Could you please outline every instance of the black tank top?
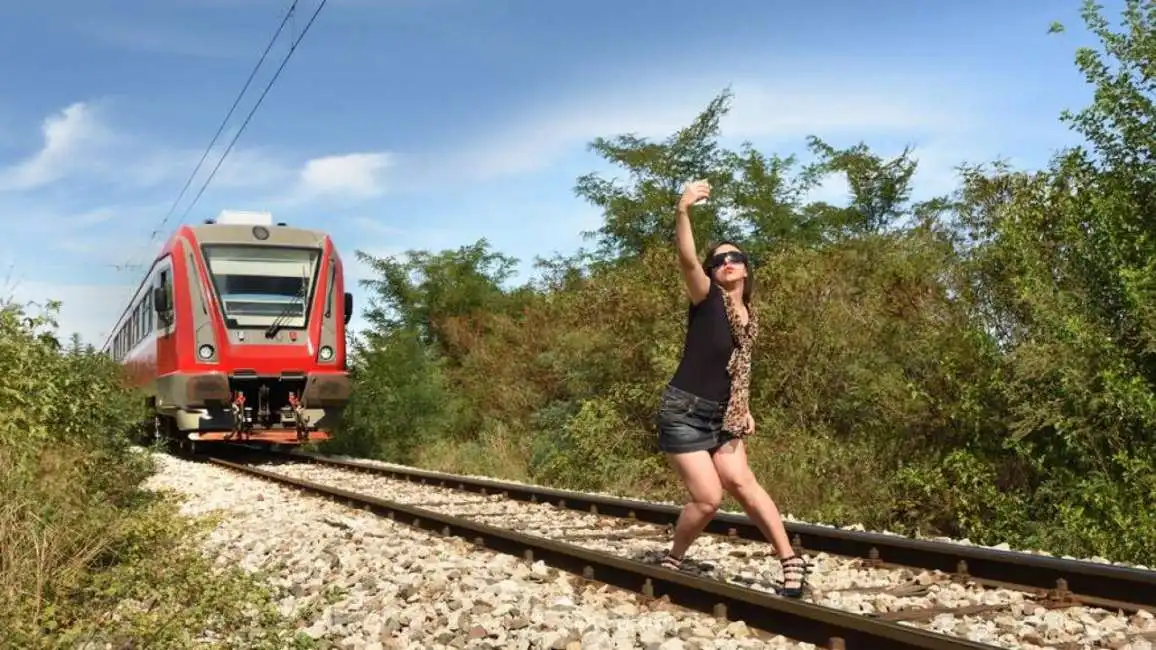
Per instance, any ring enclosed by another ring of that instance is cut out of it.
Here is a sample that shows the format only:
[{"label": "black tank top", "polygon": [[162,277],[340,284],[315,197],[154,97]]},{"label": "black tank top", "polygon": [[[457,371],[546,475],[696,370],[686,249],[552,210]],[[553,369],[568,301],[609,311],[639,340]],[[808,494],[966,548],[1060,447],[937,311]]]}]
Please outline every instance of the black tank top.
[{"label": "black tank top", "polygon": [[706,298],[697,305],[690,305],[688,327],[681,361],[670,385],[705,399],[722,402],[729,398],[731,382],[727,366],[735,344],[730,329],[725,309],[721,288],[712,281]]}]

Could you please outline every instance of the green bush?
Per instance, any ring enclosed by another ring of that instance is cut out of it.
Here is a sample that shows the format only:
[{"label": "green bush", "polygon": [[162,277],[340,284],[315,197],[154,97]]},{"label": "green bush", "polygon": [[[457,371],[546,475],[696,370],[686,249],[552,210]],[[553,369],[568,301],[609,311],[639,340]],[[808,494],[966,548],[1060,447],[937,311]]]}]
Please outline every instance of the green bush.
[{"label": "green bush", "polygon": [[[762,324],[751,395],[758,429],[750,444],[751,465],[786,511],[816,521],[958,536],[1068,554],[1147,562],[1156,554],[1156,238],[1150,236],[1156,205],[1156,104],[1148,77],[1156,65],[1156,6],[1128,0],[1117,32],[1090,2],[1083,16],[1102,49],[1080,48],[1075,62],[1096,93],[1088,108],[1061,117],[1085,139],[1081,146],[1060,151],[1044,169],[1032,173],[963,165],[957,191],[919,204],[910,200],[916,162],[907,152],[886,160],[861,143],[841,150],[810,137],[811,162],[719,145],[719,120],[729,110],[730,92],[722,93],[689,125],[657,143],[630,135],[595,139],[590,147],[620,172],[614,180],[590,173],[577,179],[576,193],[604,212],[593,251],[541,262],[542,280],[516,289],[506,285],[514,261],[490,250],[485,241],[438,253],[419,251],[371,262],[381,277],[368,283],[378,300],[356,390],[376,396],[377,409],[354,412],[348,435],[370,437],[362,448],[387,458],[426,466],[656,497],[680,497],[682,490],[656,450],[653,417],[660,392],[678,362],[687,313],[672,243],[678,190],[688,178],[709,178],[713,196],[691,218],[698,246],[723,238],[738,240],[753,256]],[[805,199],[829,175],[840,175],[851,189],[844,207]],[[425,373],[415,380],[398,357],[420,359]],[[419,398],[435,380],[437,399]]]},{"label": "green bush", "polygon": [[140,488],[141,482],[154,471],[148,455],[134,450],[128,438],[146,415],[140,396],[123,387],[121,370],[110,359],[74,342],[63,350],[54,336],[54,304],[39,315],[30,315],[24,308],[10,303],[0,306],[0,436],[0,549],[0,643],[4,647],[41,648],[112,643],[114,647],[186,648],[201,645],[282,648],[296,643],[260,585],[238,571],[217,572],[196,550],[207,528],[179,517],[174,504]]}]

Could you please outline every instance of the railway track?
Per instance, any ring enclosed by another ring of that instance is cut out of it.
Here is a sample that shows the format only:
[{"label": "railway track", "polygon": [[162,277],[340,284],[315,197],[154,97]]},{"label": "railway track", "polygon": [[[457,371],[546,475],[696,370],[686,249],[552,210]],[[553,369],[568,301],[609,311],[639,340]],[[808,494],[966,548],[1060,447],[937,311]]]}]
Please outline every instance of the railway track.
[{"label": "railway track", "polygon": [[[1156,623],[1152,619],[1152,588],[1156,573],[1133,568],[1064,559],[815,526],[788,524],[797,547],[820,560],[814,601],[874,618],[1016,647],[1101,648],[1147,648],[1156,638]],[[357,475],[421,486],[427,498],[433,488],[443,496],[419,504],[452,516],[465,516],[481,522],[498,521],[505,527],[643,561],[649,559],[636,551],[640,540],[649,540],[652,560],[669,542],[665,528],[676,519],[678,507],[552,489],[295,452],[281,459],[306,463],[279,466],[277,470],[382,495],[384,491],[358,479]],[[761,536],[746,517],[724,514],[711,523],[716,540],[706,549],[728,570],[703,572],[703,576],[765,591],[769,586],[752,579],[749,569],[767,555]],[[517,507],[553,510],[555,518],[578,517],[570,524],[554,526],[518,523],[518,509],[507,504],[522,501]],[[858,574],[850,587],[822,585],[823,575],[831,571],[838,560],[840,572],[854,566]],[[316,475],[325,467],[346,474],[341,476]]]},{"label": "railway track", "polygon": [[521,557],[530,562],[539,561],[590,580],[612,585],[651,598],[659,598],[724,619],[742,620],[752,627],[831,650],[861,649],[896,650],[992,650],[993,646],[915,628],[892,621],[878,620],[815,604],[785,599],[756,590],[662,568],[656,565],[589,548],[486,523],[475,518],[458,516],[349,489],[347,484],[322,483],[220,458],[207,458],[213,464],[336,500],[439,535],[462,537],[483,548]]},{"label": "railway track", "polygon": [[[945,542],[918,540],[900,536],[785,522],[795,550],[813,554],[822,553],[861,560],[865,566],[942,572],[945,579],[973,582],[982,586],[1013,589],[1051,600],[1054,604],[1083,605],[1133,613],[1142,610],[1156,613],[1156,571]],[[562,508],[672,527],[680,511],[678,506],[428,471],[415,468],[340,459],[304,452],[289,452],[281,457],[320,465],[353,470],[412,482],[526,502],[549,504]],[[720,512],[708,525],[706,532],[731,539],[764,542],[764,536],[746,516]]]}]

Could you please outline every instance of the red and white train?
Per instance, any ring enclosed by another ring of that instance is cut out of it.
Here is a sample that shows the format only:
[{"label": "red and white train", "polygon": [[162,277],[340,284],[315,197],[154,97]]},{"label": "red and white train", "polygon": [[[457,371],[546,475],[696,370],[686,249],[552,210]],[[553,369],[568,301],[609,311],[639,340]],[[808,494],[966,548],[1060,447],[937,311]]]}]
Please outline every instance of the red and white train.
[{"label": "red and white train", "polygon": [[325,232],[274,224],[270,213],[226,211],[203,225],[181,227],[166,241],[105,343],[104,350],[125,366],[133,384],[144,391],[154,414],[154,436],[194,448],[198,441],[238,441],[283,444],[327,440],[338,423],[351,390],[346,363],[346,327],[352,314],[352,296],[344,290],[343,265],[331,239]]}]

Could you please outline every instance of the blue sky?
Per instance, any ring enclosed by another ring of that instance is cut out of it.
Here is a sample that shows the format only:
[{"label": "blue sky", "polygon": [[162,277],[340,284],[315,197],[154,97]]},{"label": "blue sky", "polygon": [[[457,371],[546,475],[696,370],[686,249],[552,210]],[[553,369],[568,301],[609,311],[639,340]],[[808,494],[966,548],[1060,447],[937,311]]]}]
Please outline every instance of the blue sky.
[{"label": "blue sky", "polygon": [[[365,277],[353,250],[390,255],[410,248],[452,248],[486,236],[497,249],[520,258],[527,273],[534,256],[574,250],[600,215],[572,193],[577,175],[604,167],[585,147],[596,136],[632,132],[661,138],[689,121],[725,86],[733,87],[735,107],[722,126],[727,143],[750,140],[765,151],[800,152],[809,133],[843,146],[863,140],[883,154],[913,145],[921,162],[915,190],[924,197],[951,189],[954,164],[1005,157],[1021,167],[1035,167],[1073,137],[1057,119],[1061,109],[1082,107],[1090,93],[1072,64],[1075,46],[1090,42],[1078,19],[1078,1],[984,0],[964,4],[913,0],[782,2],[734,0],[713,6],[677,0],[551,2],[523,0],[330,0],[188,219],[193,224],[224,209],[270,209],[279,220],[329,231],[342,251],[350,278]],[[61,329],[100,343],[143,270],[115,268],[156,253],[161,237],[151,238],[289,5],[289,0],[40,0],[3,3],[0,21],[0,289],[22,300],[62,299]],[[226,132],[162,233],[168,234],[319,0],[301,0],[297,17],[276,45]],[[1049,22],[1059,19],[1070,29],[1064,36],[1047,36]],[[835,181],[820,191],[837,200],[844,189]],[[360,307],[366,294],[354,286]]]}]

